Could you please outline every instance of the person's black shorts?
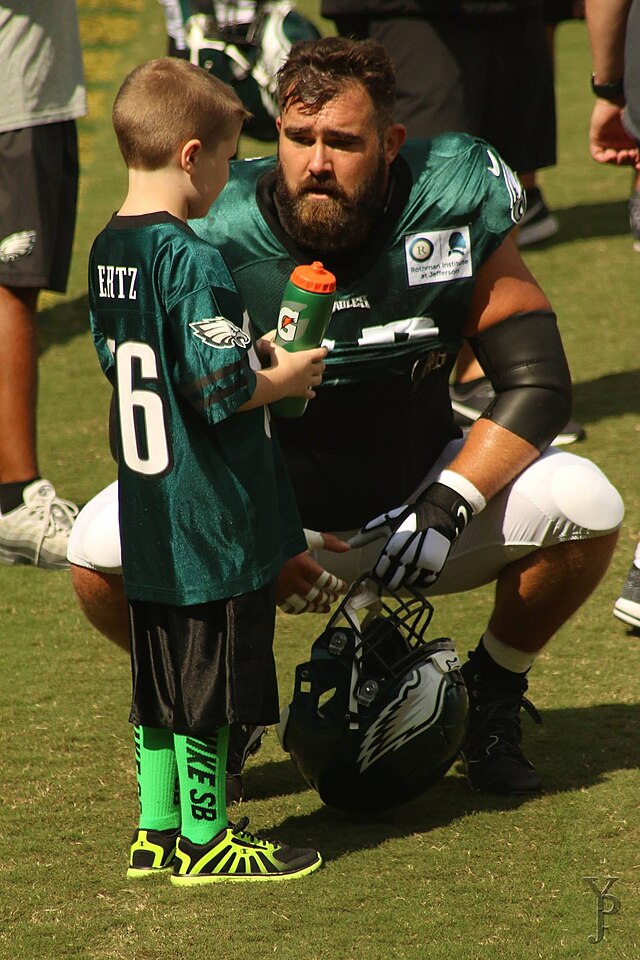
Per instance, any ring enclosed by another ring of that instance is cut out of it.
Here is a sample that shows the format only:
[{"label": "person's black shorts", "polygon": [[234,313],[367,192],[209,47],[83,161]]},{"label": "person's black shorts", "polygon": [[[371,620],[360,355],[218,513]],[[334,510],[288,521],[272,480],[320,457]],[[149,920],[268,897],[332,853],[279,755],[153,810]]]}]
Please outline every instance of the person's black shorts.
[{"label": "person's black shorts", "polygon": [[206,736],[227,723],[272,724],[279,720],[278,692],[273,647],[275,616],[275,584],[271,583],[256,591],[229,599],[182,607],[144,601],[129,600],[132,654],[132,702],[130,721],[135,724],[169,729],[183,735]]},{"label": "person's black shorts", "polygon": [[551,24],[556,24],[564,21],[576,19],[584,19],[584,0],[581,4],[578,0],[544,0],[544,12],[545,22]]},{"label": "person's black shorts", "polygon": [[430,137],[442,132],[459,131],[482,137],[495,147],[515,172],[523,173],[554,165],[556,161],[556,128],[553,68],[541,9],[530,9],[515,13],[478,16],[414,18],[393,17],[366,20],[366,34],[386,47],[397,68],[397,121],[406,125],[410,137]]},{"label": "person's black shorts", "polygon": [[66,290],[75,226],[79,168],[76,123],[72,120],[0,133],[0,285],[11,287],[46,289],[62,293]]}]

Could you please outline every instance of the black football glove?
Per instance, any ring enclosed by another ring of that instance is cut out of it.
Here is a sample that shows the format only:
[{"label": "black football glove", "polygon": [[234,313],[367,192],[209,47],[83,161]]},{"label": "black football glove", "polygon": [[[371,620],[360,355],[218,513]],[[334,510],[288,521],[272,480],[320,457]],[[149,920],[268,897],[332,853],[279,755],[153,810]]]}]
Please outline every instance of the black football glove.
[{"label": "black football glove", "polygon": [[364,525],[350,541],[351,547],[359,547],[385,536],[387,540],[372,571],[374,575],[391,589],[396,589],[405,583],[424,587],[435,582],[445,563],[452,545],[470,520],[474,512],[465,498],[445,484],[434,481],[414,503],[397,508],[381,515]]}]

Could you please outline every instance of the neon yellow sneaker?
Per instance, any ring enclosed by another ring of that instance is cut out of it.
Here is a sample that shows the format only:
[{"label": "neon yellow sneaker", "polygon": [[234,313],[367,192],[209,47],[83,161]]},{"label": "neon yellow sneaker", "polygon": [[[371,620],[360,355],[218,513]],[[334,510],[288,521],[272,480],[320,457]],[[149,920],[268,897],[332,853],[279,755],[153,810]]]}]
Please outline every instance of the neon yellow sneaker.
[{"label": "neon yellow sneaker", "polygon": [[323,865],[321,855],[314,849],[292,847],[277,841],[268,841],[244,832],[248,822],[244,817],[236,826],[230,825],[218,833],[208,844],[198,845],[183,837],[178,838],[175,855],[174,872],[171,877],[171,882],[176,885],[185,886],[226,881],[238,882],[287,880],[308,875]]},{"label": "neon yellow sneaker", "polygon": [[173,869],[178,830],[161,831],[138,829],[134,834],[131,845],[127,877],[143,877],[160,874]]}]

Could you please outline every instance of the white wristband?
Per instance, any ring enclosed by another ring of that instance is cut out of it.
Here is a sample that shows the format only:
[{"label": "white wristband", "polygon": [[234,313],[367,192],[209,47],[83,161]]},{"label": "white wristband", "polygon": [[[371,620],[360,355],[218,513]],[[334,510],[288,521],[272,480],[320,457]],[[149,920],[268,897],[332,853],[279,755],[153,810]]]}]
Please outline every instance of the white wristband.
[{"label": "white wristband", "polygon": [[449,469],[445,469],[435,478],[437,482],[444,484],[456,492],[468,502],[472,509],[474,516],[479,513],[486,507],[486,500],[477,488],[469,480],[458,473]]}]

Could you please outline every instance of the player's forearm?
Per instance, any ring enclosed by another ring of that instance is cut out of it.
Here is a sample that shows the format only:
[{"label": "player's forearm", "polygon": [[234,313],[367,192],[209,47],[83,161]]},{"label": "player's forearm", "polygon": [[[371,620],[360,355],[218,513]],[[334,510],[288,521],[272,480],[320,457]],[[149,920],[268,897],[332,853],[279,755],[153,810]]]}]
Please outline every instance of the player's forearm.
[{"label": "player's forearm", "polygon": [[447,468],[460,474],[472,483],[487,502],[513,480],[540,455],[539,449],[497,424],[485,419],[480,418],[473,425],[460,452]]},{"label": "player's forearm", "polygon": [[586,0],[586,17],[592,56],[592,69],[598,84],[609,84],[622,80],[624,67],[624,42],[627,16],[631,5],[631,0]]}]

